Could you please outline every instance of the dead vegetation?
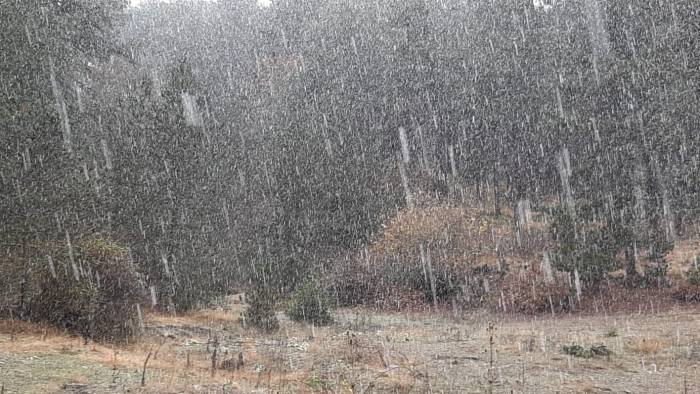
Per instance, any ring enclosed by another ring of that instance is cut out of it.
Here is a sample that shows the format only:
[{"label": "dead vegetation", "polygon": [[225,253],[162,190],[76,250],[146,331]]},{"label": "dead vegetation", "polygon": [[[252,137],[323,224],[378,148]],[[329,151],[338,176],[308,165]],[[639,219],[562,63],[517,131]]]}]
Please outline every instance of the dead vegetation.
[{"label": "dead vegetation", "polygon": [[536,265],[525,270],[508,273],[500,283],[499,292],[491,296],[491,305],[493,309],[509,312],[532,314],[550,313],[554,314],[570,309],[573,305],[574,290],[567,279],[567,274],[555,273],[550,279],[540,271]]},{"label": "dead vegetation", "polygon": [[[340,393],[381,392],[410,393],[427,392],[484,392],[491,388],[493,392],[580,392],[584,388],[599,392],[681,392],[686,384],[691,392],[700,388],[700,382],[694,381],[693,368],[700,359],[700,339],[695,329],[700,318],[700,311],[677,309],[653,313],[647,308],[643,312],[592,316],[578,315],[526,318],[493,314],[475,313],[456,318],[452,314],[408,312],[394,313],[341,308],[334,316],[336,324],[326,327],[312,327],[287,320],[280,315],[280,331],[268,334],[244,328],[238,319],[245,306],[238,304],[224,310],[206,310],[179,316],[146,314],[146,333],[139,342],[128,346],[109,346],[82,340],[46,326],[21,322],[3,322],[0,326],[0,362],[14,362],[22,377],[30,373],[38,379],[31,384],[4,368],[0,371],[0,382],[4,382],[6,393],[58,391],[65,382],[87,385],[87,392],[197,393],[212,390],[231,392],[336,392]],[[596,357],[571,357],[562,349],[573,344],[579,345],[584,352],[595,348]],[[52,374],[41,366],[49,362],[58,363],[68,368],[60,374]],[[144,388],[140,386],[144,363],[149,354]],[[616,327],[616,336],[608,335],[609,327]],[[96,372],[86,375],[86,365]],[[600,348],[610,352],[601,357]]]},{"label": "dead vegetation", "polygon": [[538,265],[548,244],[547,228],[541,214],[528,211],[527,220],[514,229],[513,212],[505,208],[502,215],[498,217],[475,205],[430,201],[399,212],[382,226],[382,231],[368,247],[340,264],[330,276],[331,289],[341,305],[363,305],[387,310],[418,309],[443,303],[455,303],[461,308],[477,308],[487,305],[503,274],[509,270],[517,271]]}]

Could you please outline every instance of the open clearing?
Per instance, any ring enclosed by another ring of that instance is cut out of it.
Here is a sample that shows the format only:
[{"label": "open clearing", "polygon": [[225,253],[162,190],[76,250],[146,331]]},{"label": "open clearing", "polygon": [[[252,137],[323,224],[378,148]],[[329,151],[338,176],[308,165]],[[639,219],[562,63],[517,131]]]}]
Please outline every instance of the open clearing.
[{"label": "open clearing", "polygon": [[[280,332],[266,335],[243,327],[238,318],[244,305],[232,304],[221,310],[206,310],[183,316],[147,315],[146,334],[137,344],[114,347],[85,342],[39,326],[7,321],[0,325],[0,381],[6,393],[123,393],[291,393],[314,392],[351,393],[484,393],[575,393],[676,393],[700,391],[697,370],[700,359],[700,309],[676,308],[664,311],[602,315],[569,315],[533,317],[516,317],[476,312],[458,317],[445,313],[389,313],[350,309],[335,311],[336,325],[315,329],[282,318]],[[586,347],[602,344],[614,353],[608,357],[579,358],[565,354],[562,347],[573,343]],[[222,370],[222,360],[237,359],[241,352],[245,364],[238,370]],[[143,365],[149,351],[151,355],[147,368],[145,386],[141,387]],[[212,373],[212,355],[216,346],[217,370]]]}]

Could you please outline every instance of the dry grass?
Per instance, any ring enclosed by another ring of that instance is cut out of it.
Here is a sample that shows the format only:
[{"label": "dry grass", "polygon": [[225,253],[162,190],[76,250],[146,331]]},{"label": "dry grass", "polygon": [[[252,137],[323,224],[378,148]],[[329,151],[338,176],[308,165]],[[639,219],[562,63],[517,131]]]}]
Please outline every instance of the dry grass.
[{"label": "dry grass", "polygon": [[633,338],[627,347],[627,350],[637,354],[646,355],[656,355],[667,349],[670,345],[668,341],[657,338]]},{"label": "dry grass", "polygon": [[[89,343],[43,326],[16,322],[0,322],[0,359],[27,360],[17,367],[37,379],[50,371],[36,369],[31,360],[51,357],[54,363],[72,368],[60,374],[47,375],[45,387],[56,388],[67,381],[90,383],[96,387],[103,381],[108,383],[113,369],[124,376],[125,386],[138,393],[193,392],[196,385],[220,392],[225,384],[229,392],[250,392],[256,389],[267,392],[391,392],[396,393],[443,392],[488,392],[487,372],[490,364],[488,323],[494,326],[493,388],[495,392],[637,392],[671,393],[682,392],[685,384],[691,393],[700,389],[700,381],[693,381],[693,369],[700,337],[696,329],[700,320],[700,312],[690,309],[669,309],[662,313],[633,313],[588,316],[578,315],[538,316],[526,318],[482,312],[459,316],[437,313],[387,313],[345,309],[337,312],[335,326],[314,329],[282,319],[280,333],[262,334],[221,317],[218,311],[202,311],[178,317],[147,315],[148,333],[135,344],[119,347]],[[220,339],[219,360],[244,353],[245,367],[234,371],[211,371],[211,352],[205,350],[210,331]],[[571,344],[587,346],[603,344],[614,353],[610,358],[581,359],[564,354],[561,347]],[[140,371],[148,352],[154,353],[149,363],[146,389],[139,389]],[[85,364],[106,372],[101,375],[86,375]],[[607,327],[617,327],[617,336],[607,335]],[[6,372],[0,371],[0,381],[9,381]],[[167,332],[174,332],[174,337],[162,336]]]},{"label": "dry grass", "polygon": [[34,323],[18,320],[0,320],[0,334],[10,335],[10,336],[19,334],[30,335],[34,335],[55,334],[59,333],[59,330],[49,325],[42,323]]},{"label": "dry grass", "polygon": [[158,312],[152,312],[146,315],[145,321],[147,324],[160,325],[171,325],[175,326],[190,325],[212,325],[219,326],[237,323],[241,316],[242,308],[239,310],[220,310],[208,309],[191,311],[181,314],[170,314]]}]

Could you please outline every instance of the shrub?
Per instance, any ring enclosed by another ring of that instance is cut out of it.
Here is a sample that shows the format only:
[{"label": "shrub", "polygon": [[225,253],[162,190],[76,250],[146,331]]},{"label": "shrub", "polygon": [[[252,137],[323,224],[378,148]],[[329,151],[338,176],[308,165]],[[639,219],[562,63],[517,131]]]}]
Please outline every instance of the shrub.
[{"label": "shrub", "polygon": [[318,326],[327,325],[332,323],[332,318],[329,312],[329,297],[325,290],[316,285],[314,281],[308,281],[297,290],[287,310],[287,315],[294,321],[311,323]]},{"label": "shrub", "polygon": [[27,286],[27,303],[26,318],[35,321],[44,321],[91,339],[109,341],[124,341],[139,332],[137,305],[144,298],[144,287],[128,258],[126,248],[107,238],[92,238],[76,242],[75,246],[62,246],[54,259],[43,267],[33,266]]},{"label": "shrub", "polygon": [[367,306],[374,304],[379,297],[381,291],[379,287],[380,282],[379,277],[368,270],[365,264],[360,263],[353,261],[345,261],[336,265],[335,270],[328,275],[329,289],[338,307],[345,307],[361,305]]},{"label": "shrub", "polygon": [[578,270],[582,283],[593,287],[600,283],[607,273],[620,267],[620,263],[616,260],[615,255],[620,248],[619,242],[627,236],[622,228],[613,223],[605,223],[578,221],[568,212],[564,208],[560,208],[554,212],[553,222],[550,229],[551,237],[554,242],[552,257],[553,266],[559,270],[571,273]]},{"label": "shrub", "polygon": [[597,345],[586,347],[576,344],[568,345],[563,346],[563,350],[565,354],[570,355],[575,357],[586,358],[591,358],[599,356],[610,357],[613,353],[604,345]]},{"label": "shrub", "polygon": [[700,302],[700,285],[693,285],[689,283],[682,283],[678,285],[673,290],[672,296],[676,299],[680,301],[687,302]]},{"label": "shrub", "polygon": [[261,330],[269,332],[276,331],[279,327],[279,323],[274,310],[275,306],[274,295],[268,290],[262,286],[258,286],[245,295],[248,302],[248,307],[244,313],[244,319],[245,323]]},{"label": "shrub", "polygon": [[685,281],[675,287],[672,294],[675,299],[685,302],[700,302],[700,270],[696,267],[692,267],[687,271]]},{"label": "shrub", "polygon": [[412,269],[408,268],[404,269],[404,281],[408,284],[410,289],[419,291],[423,293],[426,302],[433,302],[433,285],[435,292],[435,297],[437,302],[445,301],[459,294],[459,286],[457,280],[459,277],[456,271],[446,263],[438,261],[432,267],[432,278],[433,284],[431,285],[430,271],[427,267],[418,269],[419,264],[414,265]]},{"label": "shrub", "polygon": [[503,308],[505,302],[505,311],[532,314],[541,313],[551,311],[563,311],[569,309],[571,305],[572,291],[564,275],[558,274],[551,283],[536,269],[532,268],[526,271],[518,272],[509,272],[503,279],[501,283],[500,294],[493,294],[491,300],[492,307]]},{"label": "shrub", "polygon": [[[389,310],[418,307],[428,305],[432,302],[432,291],[429,280],[420,267],[420,262],[411,266],[400,261],[404,260],[388,258],[371,262],[371,268],[364,261],[351,261],[339,264],[327,278],[330,284],[328,288],[337,306],[355,306],[359,305]],[[457,275],[446,269],[434,269],[435,288],[438,302],[444,301],[459,294],[460,287],[456,279]]]},{"label": "shrub", "polygon": [[617,327],[609,327],[605,333],[605,336],[611,338],[618,337],[619,335],[619,333]]},{"label": "shrub", "polygon": [[656,288],[667,287],[668,283],[668,267],[667,262],[663,261],[650,266],[645,270],[644,275],[641,279],[638,285],[639,286],[647,288]]},{"label": "shrub", "polygon": [[[495,218],[480,207],[466,204],[452,204],[426,199],[425,203],[416,200],[416,208],[399,211],[396,216],[386,222],[380,235],[368,248],[363,263],[371,266],[376,277],[385,278],[388,283],[410,293],[422,293],[425,304],[433,303],[433,294],[439,304],[461,296],[470,303],[479,301],[482,295],[483,277],[487,274],[476,262],[498,259],[499,253],[515,253],[515,244],[500,243],[499,252],[495,252],[493,234],[508,234],[511,230],[511,222],[505,218]],[[478,278],[467,283],[465,278]],[[428,196],[418,194],[419,200]]]},{"label": "shrub", "polygon": [[[489,298],[490,294],[493,290],[490,286],[490,284],[496,283],[506,275],[508,271],[500,271],[496,268],[485,265],[473,269],[470,275],[469,274],[460,286],[460,290],[458,299],[463,307],[471,308],[482,307]],[[506,265],[504,268],[508,268]]]},{"label": "shrub", "polygon": [[700,270],[696,267],[692,267],[687,271],[686,275],[686,279],[689,284],[695,286],[700,286]]}]

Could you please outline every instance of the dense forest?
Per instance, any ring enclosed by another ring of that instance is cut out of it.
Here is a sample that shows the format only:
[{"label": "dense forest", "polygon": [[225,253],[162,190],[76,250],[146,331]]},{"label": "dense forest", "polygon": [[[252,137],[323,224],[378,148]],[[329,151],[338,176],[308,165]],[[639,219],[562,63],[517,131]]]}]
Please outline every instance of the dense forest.
[{"label": "dense forest", "polygon": [[[480,214],[513,230],[518,243],[529,236],[521,229],[533,210],[545,224],[543,246],[555,269],[593,293],[613,270],[622,269],[627,287],[668,286],[666,255],[677,240],[696,236],[700,199],[700,10],[693,1],[632,0],[628,1],[426,0],[384,1],[280,0],[264,6],[248,0],[146,2],[135,8],[120,0],[9,0],[0,9],[0,273],[0,313],[82,327],[105,309],[104,294],[171,310],[185,310],[234,291],[248,291],[251,302],[264,310],[275,298],[323,287],[337,304],[352,305],[371,299],[367,283],[404,283],[436,304],[465,294],[477,272],[507,269],[484,267],[448,239],[423,245],[414,253],[388,248],[384,273],[371,250],[394,219],[413,210],[439,206],[478,206]],[[87,316],[56,315],[61,292],[87,297],[86,305],[102,305]],[[456,267],[454,260],[470,260],[469,270]],[[649,263],[647,270],[638,270],[641,259]]]}]

